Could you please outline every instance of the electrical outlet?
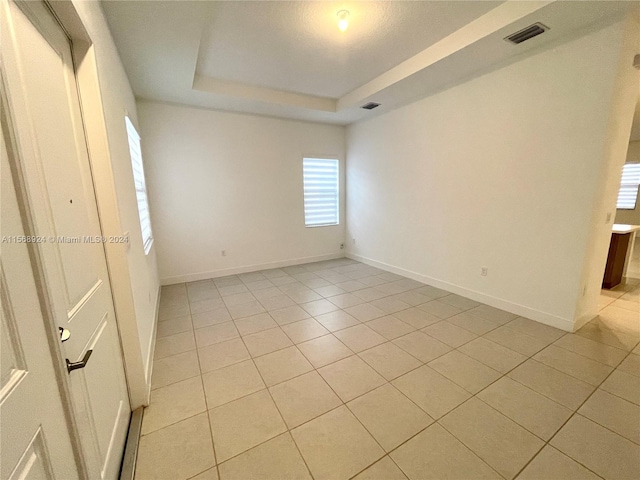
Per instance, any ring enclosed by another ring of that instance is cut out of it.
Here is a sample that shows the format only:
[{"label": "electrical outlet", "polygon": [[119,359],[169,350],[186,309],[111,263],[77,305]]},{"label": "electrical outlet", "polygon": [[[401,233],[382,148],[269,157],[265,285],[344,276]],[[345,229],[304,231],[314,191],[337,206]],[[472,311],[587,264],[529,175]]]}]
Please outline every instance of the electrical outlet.
[{"label": "electrical outlet", "polygon": [[487,276],[488,274],[488,267],[481,267],[481,276]]},{"label": "electrical outlet", "polygon": [[606,218],[606,222],[604,223],[609,224],[611,221],[612,213],[610,212],[608,212]]},{"label": "electrical outlet", "polygon": [[221,252],[221,256],[225,257],[226,255],[226,250],[222,250]]},{"label": "electrical outlet", "polygon": [[345,248],[345,244],[343,243],[340,244],[340,249],[344,249]]},{"label": "electrical outlet", "polygon": [[354,244],[356,244],[356,239],[354,238],[352,238],[352,244],[356,245]]}]

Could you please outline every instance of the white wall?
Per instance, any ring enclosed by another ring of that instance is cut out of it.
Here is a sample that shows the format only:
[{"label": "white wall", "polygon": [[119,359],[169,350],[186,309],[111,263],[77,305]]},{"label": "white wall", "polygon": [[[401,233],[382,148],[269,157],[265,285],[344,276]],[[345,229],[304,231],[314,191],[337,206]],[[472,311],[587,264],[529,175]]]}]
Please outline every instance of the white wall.
[{"label": "white wall", "polygon": [[612,92],[608,96],[608,109],[600,113],[606,120],[604,132],[605,139],[603,148],[595,153],[601,154],[602,162],[593,169],[596,179],[596,187],[591,206],[592,217],[586,244],[586,251],[582,276],[579,284],[579,292],[574,315],[574,328],[578,328],[598,314],[603,275],[611,239],[611,219],[615,221],[616,205],[623,165],[627,154],[640,81],[640,72],[633,67],[633,59],[640,49],[640,6],[636,5],[636,9],[629,15],[625,22],[617,26],[620,33],[619,46],[610,53],[614,64],[609,68],[614,77]]},{"label": "white wall", "polygon": [[[94,113],[103,110],[103,118],[89,115],[85,120],[102,224],[106,234],[118,234],[129,233],[131,246],[127,249],[107,245],[107,260],[109,265],[115,307],[121,334],[130,389],[134,383],[138,392],[140,371],[146,385],[145,392],[132,395],[132,408],[148,402],[159,289],[155,248],[146,256],[143,250],[135,190],[124,117],[128,115],[137,124],[136,102],[99,2],[73,1],[74,5],[92,41],[92,47],[79,67],[81,98],[85,107],[91,106]],[[87,95],[90,91],[85,89],[90,82],[91,68],[96,69],[98,85],[97,98]],[[108,144],[104,150],[98,150],[100,128],[106,135]]]},{"label": "white wall", "polygon": [[161,281],[166,284],[188,281],[343,255],[339,245],[344,241],[344,193],[341,197],[341,221],[339,226],[305,228],[303,207],[302,160],[304,156],[324,156],[340,158],[341,164],[341,181],[344,186],[345,129],[341,127],[214,111],[142,101],[138,103],[142,142]]},{"label": "white wall", "polygon": [[[348,254],[530,318],[569,330],[573,329],[590,233],[595,200],[603,181],[599,177],[604,156],[610,109],[624,29],[621,23],[541,53],[376,118],[348,127],[347,200]],[[480,276],[481,267],[487,266],[488,276]]]},{"label": "white wall", "polygon": [[[632,210],[617,210],[615,219],[616,223],[625,224],[640,225],[640,198],[636,204],[636,208]],[[626,163],[640,163],[640,141],[634,141],[629,143],[627,155],[626,159]]]}]

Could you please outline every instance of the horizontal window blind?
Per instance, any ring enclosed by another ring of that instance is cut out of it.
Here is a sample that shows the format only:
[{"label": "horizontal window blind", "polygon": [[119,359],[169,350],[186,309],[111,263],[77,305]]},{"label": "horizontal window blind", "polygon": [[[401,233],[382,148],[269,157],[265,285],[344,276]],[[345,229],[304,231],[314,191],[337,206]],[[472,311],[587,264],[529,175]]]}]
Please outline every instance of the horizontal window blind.
[{"label": "horizontal window blind", "polygon": [[617,203],[617,209],[627,209],[631,210],[635,209],[637,200],[639,186],[640,184],[640,164],[628,163],[624,165],[619,193]]},{"label": "horizontal window blind", "polygon": [[140,143],[140,137],[135,128],[128,117],[125,117],[130,152],[133,172],[139,217],[145,254],[149,252],[153,239],[152,235],[151,224],[143,165]]},{"label": "horizontal window blind", "polygon": [[304,203],[305,226],[314,226],[335,225],[339,223],[339,161],[334,159],[303,158],[303,167]]}]

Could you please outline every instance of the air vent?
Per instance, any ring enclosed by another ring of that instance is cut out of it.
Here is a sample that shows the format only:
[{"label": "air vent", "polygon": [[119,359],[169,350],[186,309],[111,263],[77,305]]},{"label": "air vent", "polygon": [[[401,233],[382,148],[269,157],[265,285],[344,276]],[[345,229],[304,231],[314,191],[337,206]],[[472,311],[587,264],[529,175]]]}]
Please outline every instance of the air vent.
[{"label": "air vent", "polygon": [[548,27],[540,23],[535,23],[507,37],[504,39],[515,44],[519,44],[543,33],[548,30]]},{"label": "air vent", "polygon": [[369,102],[367,103],[360,108],[371,110],[377,108],[381,104],[373,102]]}]

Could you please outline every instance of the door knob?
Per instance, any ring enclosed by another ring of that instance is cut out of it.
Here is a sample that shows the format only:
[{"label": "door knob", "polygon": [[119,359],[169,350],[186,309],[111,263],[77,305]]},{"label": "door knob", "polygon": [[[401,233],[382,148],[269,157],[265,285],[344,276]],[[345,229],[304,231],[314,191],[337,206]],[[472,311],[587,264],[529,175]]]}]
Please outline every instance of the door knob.
[{"label": "door knob", "polygon": [[93,351],[94,350],[90,349],[88,350],[87,350],[82,360],[78,362],[71,362],[67,359],[66,358],[66,363],[67,369],[69,373],[74,370],[83,368],[86,366]]},{"label": "door knob", "polygon": [[59,331],[61,342],[65,342],[66,341],[70,338],[71,334],[71,333],[68,329],[61,327],[59,327]]}]

